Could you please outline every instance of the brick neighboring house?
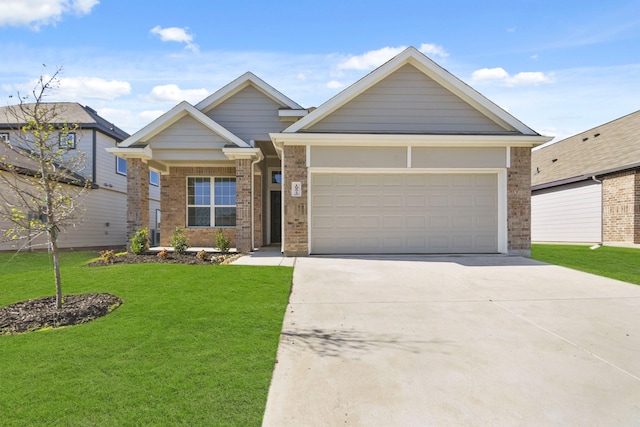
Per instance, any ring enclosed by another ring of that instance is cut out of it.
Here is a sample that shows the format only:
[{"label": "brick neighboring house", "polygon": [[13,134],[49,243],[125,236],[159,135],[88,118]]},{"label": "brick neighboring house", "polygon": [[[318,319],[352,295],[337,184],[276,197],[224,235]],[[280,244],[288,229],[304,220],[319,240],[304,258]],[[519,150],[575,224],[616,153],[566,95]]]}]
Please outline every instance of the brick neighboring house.
[{"label": "brick neighboring house", "polygon": [[314,110],[305,109],[251,73],[246,73],[194,106],[184,101],[108,152],[128,160],[129,234],[147,223],[147,187],[144,179],[150,169],[161,173],[162,245],[169,246],[174,228],[183,226],[192,246],[214,246],[216,231],[221,230],[238,250],[246,252],[264,245],[279,244],[287,256],[339,253],[498,253],[528,255],[530,251],[530,149],[551,139],[541,136],[413,48],[409,48]]},{"label": "brick neighboring house", "polygon": [[532,240],[540,242],[564,242],[640,244],[640,110],[532,152]]}]

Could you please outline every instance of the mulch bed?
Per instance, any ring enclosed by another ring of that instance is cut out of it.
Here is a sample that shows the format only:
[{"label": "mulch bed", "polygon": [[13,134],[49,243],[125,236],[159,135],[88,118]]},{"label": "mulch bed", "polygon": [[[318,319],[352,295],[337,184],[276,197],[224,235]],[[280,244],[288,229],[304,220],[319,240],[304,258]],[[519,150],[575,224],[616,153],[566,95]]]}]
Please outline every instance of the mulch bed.
[{"label": "mulch bed", "polygon": [[16,303],[0,308],[0,335],[8,335],[38,330],[49,327],[59,327],[85,323],[106,315],[120,306],[123,302],[119,297],[106,293],[96,294],[68,295],[63,297],[63,304],[60,310],[56,309],[54,296],[24,301]]},{"label": "mulch bed", "polygon": [[[138,255],[130,253],[117,256],[113,258],[111,264],[128,264],[151,263],[179,264],[198,265],[227,264],[244,255],[242,254],[207,254],[206,259],[200,259],[195,253],[181,254],[170,253],[166,258],[160,257],[155,253],[142,254]],[[87,266],[103,266],[108,265],[103,260],[98,260],[87,264]]]}]

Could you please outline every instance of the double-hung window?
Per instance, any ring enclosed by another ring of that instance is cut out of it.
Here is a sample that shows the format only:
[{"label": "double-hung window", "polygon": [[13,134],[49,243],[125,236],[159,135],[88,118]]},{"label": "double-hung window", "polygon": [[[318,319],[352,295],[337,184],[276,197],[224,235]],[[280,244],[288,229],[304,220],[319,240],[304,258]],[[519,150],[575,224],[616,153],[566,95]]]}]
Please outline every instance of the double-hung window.
[{"label": "double-hung window", "polygon": [[187,226],[192,227],[234,227],[236,224],[236,179],[231,177],[187,177]]}]

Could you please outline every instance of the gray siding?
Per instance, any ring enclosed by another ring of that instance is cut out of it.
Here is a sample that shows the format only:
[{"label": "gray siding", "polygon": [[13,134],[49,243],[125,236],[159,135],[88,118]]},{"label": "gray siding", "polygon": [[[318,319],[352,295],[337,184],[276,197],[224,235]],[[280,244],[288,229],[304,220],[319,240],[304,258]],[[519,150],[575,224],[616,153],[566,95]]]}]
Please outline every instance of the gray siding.
[{"label": "gray siding", "polygon": [[179,120],[168,128],[152,138],[148,141],[151,145],[152,149],[157,150],[162,149],[179,150],[205,149],[222,148],[227,142],[226,140],[204,125],[192,117],[186,116]]},{"label": "gray siding", "polygon": [[251,140],[270,140],[269,132],[280,132],[285,126],[279,121],[278,110],[282,106],[252,86],[248,86],[206,113],[211,118],[247,143]]},{"label": "gray siding", "polygon": [[586,181],[553,188],[536,191],[532,193],[532,241],[539,242],[573,242],[596,243],[601,241],[602,208],[601,193],[601,184],[591,181]]},{"label": "gray siding", "polygon": [[394,73],[356,97],[322,120],[304,131],[309,132],[366,132],[391,133],[503,133],[514,129],[506,130],[411,65],[405,65]]}]

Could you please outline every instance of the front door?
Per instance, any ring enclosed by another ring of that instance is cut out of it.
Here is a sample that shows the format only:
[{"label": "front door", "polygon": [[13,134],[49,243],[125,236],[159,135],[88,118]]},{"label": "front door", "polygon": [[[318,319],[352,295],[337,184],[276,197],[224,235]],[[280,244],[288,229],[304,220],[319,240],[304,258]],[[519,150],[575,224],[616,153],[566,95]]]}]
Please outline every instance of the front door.
[{"label": "front door", "polygon": [[280,243],[281,241],[281,191],[270,191],[270,217],[271,239],[271,243]]}]

